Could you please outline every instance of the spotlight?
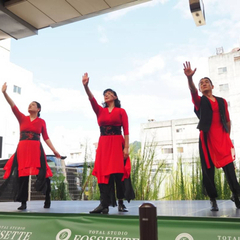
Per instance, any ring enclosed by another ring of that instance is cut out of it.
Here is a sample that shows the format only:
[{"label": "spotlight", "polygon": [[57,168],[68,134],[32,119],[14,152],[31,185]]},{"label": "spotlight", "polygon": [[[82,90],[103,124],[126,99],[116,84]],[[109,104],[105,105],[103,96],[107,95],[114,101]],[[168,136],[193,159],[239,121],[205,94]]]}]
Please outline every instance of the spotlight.
[{"label": "spotlight", "polygon": [[205,15],[203,1],[201,0],[189,0],[190,9],[194,19],[195,23],[197,26],[201,26],[206,24],[205,19]]}]

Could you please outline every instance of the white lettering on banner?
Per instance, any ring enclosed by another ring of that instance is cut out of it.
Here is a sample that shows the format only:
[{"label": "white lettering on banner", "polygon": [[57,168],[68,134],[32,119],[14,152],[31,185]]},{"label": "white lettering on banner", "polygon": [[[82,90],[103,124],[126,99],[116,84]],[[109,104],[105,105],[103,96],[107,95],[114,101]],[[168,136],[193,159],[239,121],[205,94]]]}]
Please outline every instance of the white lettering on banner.
[{"label": "white lettering on banner", "polygon": [[9,231],[2,230],[4,231],[1,231],[0,229],[0,239],[8,240],[6,239],[15,240],[30,240],[30,236],[32,235],[32,232],[12,231],[7,230]]},{"label": "white lettering on banner", "polygon": [[0,226],[0,229],[8,229],[8,226]]},{"label": "white lettering on banner", "polygon": [[[75,235],[73,239],[72,237],[71,239],[76,240],[139,240],[139,238],[135,238],[125,237],[129,234],[128,233],[127,231],[113,231],[95,230],[88,230],[88,234],[90,235]],[[57,233],[56,240],[70,240],[71,232],[71,230],[69,229],[64,229]],[[111,235],[109,236],[103,236],[105,235]]]},{"label": "white lettering on banner", "polygon": [[[124,236],[127,236],[128,234],[128,232],[124,231],[108,231],[107,230],[106,235],[115,235],[122,236],[120,235]],[[101,235],[105,235],[105,231],[103,230],[89,230],[89,234]]]},{"label": "white lettering on banner", "polygon": [[128,235],[128,232],[118,231],[109,231],[108,230],[107,235],[119,235],[117,236],[124,235],[124,236]]},{"label": "white lettering on banner", "polygon": [[190,234],[186,233],[182,233],[178,235],[175,239],[176,240],[194,240],[194,239]]},{"label": "white lettering on banner", "polygon": [[240,236],[217,236],[218,240],[240,240]]},{"label": "white lettering on banner", "polygon": [[24,239],[22,240],[30,240],[30,236],[32,235],[32,232],[27,232],[27,233]]},{"label": "white lettering on banner", "polygon": [[91,235],[90,240],[96,240],[96,236],[92,236]]},{"label": "white lettering on banner", "polygon": [[[74,239],[72,240],[139,240],[139,238],[128,238],[116,237],[104,236],[106,237],[102,236],[95,236],[79,235],[75,235]],[[55,239],[57,240],[57,238]]]},{"label": "white lettering on banner", "polygon": [[89,234],[100,234],[104,235],[105,233],[105,231],[97,230],[89,230]]},{"label": "white lettering on banner", "polygon": [[68,240],[70,238],[71,234],[71,230],[69,229],[64,229],[59,232],[58,233],[56,236],[56,240]]},{"label": "white lettering on banner", "polygon": [[25,230],[25,227],[12,226],[11,225],[9,229],[12,230]]}]

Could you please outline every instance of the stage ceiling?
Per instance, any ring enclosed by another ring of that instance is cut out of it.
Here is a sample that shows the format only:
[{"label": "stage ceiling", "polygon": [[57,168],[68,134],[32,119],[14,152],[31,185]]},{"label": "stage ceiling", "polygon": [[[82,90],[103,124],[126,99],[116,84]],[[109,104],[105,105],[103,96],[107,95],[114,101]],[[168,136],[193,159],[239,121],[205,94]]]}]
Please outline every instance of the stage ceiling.
[{"label": "stage ceiling", "polygon": [[100,15],[146,2],[152,0],[0,0],[0,40],[8,38],[20,39],[38,34],[38,30],[48,27],[56,27]]}]

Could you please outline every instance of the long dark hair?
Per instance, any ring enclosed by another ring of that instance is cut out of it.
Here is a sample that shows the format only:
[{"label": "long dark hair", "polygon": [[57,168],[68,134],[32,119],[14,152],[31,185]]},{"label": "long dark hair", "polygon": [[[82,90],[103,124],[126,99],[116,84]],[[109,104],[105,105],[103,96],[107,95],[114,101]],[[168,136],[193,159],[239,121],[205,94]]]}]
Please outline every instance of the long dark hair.
[{"label": "long dark hair", "polygon": [[36,101],[33,101],[37,104],[37,108],[40,109],[38,113],[38,117],[40,117],[41,105],[41,104]]},{"label": "long dark hair", "polygon": [[[119,99],[118,98],[117,94],[115,91],[109,88],[109,89],[104,90],[103,95],[105,95],[105,93],[110,91],[111,92],[117,97],[117,99],[114,100],[115,107],[121,108],[121,104]],[[102,107],[107,108],[108,106],[106,102],[105,102],[101,104],[104,106]]]}]

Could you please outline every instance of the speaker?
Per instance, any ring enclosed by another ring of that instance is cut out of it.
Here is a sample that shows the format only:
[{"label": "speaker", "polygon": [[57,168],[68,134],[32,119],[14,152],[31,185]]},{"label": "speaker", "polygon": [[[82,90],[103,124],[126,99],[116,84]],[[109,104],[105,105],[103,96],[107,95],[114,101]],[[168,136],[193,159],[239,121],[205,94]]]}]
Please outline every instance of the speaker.
[{"label": "speaker", "polygon": [[206,23],[205,19],[205,15],[203,1],[201,0],[189,0],[190,9],[196,25],[199,26],[205,25]]}]

